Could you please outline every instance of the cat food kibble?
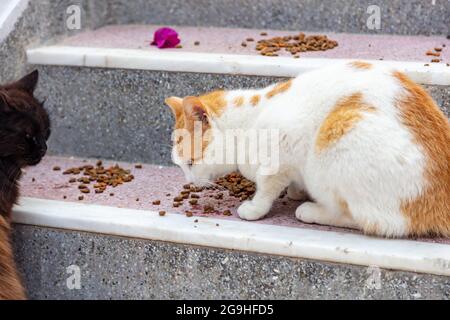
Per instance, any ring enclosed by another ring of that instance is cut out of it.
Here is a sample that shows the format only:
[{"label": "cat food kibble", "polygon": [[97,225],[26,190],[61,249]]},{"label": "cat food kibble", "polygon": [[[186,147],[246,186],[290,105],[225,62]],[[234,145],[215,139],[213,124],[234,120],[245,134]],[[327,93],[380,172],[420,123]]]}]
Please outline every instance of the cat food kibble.
[{"label": "cat food kibble", "polygon": [[54,166],[53,169],[55,171],[59,171],[62,169],[58,166]]},{"label": "cat food kibble", "polygon": [[167,211],[162,211],[164,210],[160,211],[159,212],[159,216],[165,216],[166,212]]},{"label": "cat food kibble", "polygon": [[[84,176],[77,178],[79,179],[73,177],[69,179],[69,183],[81,182],[78,186],[80,192],[85,194],[90,193],[89,185],[93,182],[93,188],[96,194],[102,193],[109,187],[115,187],[124,183],[131,182],[134,178],[130,171],[122,168],[117,164],[108,168],[104,168],[102,161],[98,160],[95,166],[91,165],[85,165],[78,167],[69,168],[62,173],[65,175],[77,175],[81,174]],[[56,168],[61,168],[59,167],[54,167],[53,170]]]},{"label": "cat food kibble", "polygon": [[154,205],[160,205],[161,203],[161,201],[159,200],[155,200],[151,203]]},{"label": "cat food kibble", "polygon": [[309,51],[324,51],[332,49],[338,46],[337,41],[329,39],[326,35],[310,35],[308,36],[303,33],[299,33],[298,35],[290,36],[280,36],[267,39],[263,39],[258,41],[255,49],[260,52],[261,55],[268,56],[277,56],[279,51],[283,49],[291,54],[298,59],[298,53]]}]

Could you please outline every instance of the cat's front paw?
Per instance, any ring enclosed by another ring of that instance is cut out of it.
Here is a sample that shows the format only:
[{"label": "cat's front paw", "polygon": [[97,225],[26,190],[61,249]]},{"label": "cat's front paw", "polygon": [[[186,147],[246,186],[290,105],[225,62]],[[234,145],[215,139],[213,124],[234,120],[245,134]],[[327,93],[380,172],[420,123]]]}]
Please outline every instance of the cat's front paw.
[{"label": "cat's front paw", "polygon": [[258,204],[253,201],[249,200],[242,203],[237,210],[238,213],[241,219],[248,220],[257,220],[261,218],[265,215],[267,214],[271,207],[263,204]]}]

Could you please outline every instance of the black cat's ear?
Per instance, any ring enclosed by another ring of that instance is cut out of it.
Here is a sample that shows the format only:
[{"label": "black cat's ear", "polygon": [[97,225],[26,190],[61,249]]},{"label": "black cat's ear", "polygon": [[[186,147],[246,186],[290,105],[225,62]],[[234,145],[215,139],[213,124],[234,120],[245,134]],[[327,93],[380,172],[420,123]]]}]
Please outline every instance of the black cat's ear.
[{"label": "black cat's ear", "polygon": [[37,85],[38,80],[39,76],[38,70],[35,70],[30,73],[11,85],[13,87],[21,89],[26,91],[32,95]]}]

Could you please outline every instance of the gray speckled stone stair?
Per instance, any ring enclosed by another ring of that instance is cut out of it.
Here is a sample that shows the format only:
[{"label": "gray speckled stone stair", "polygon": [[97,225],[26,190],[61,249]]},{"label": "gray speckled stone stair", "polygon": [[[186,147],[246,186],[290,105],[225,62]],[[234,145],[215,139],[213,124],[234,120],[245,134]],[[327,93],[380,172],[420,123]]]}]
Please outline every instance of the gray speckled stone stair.
[{"label": "gray speckled stone stair", "polygon": [[[15,249],[29,294],[31,299],[445,299],[450,299],[450,277],[380,269],[379,273],[365,267],[234,251],[176,244],[46,228],[18,225],[14,231]],[[70,274],[65,270],[72,265],[80,266],[81,289],[70,290],[66,284]],[[378,285],[371,285],[371,279],[375,280]]]}]

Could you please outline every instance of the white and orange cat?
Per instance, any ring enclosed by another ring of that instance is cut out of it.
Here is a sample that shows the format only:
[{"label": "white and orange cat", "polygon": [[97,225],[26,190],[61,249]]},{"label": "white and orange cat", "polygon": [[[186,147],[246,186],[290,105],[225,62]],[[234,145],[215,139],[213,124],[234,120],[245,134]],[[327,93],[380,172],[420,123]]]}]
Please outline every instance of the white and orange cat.
[{"label": "white and orange cat", "polygon": [[[201,122],[202,134],[192,134],[188,145],[179,138],[174,140],[173,161],[183,169],[188,180],[200,184],[237,169],[246,177],[256,183],[257,190],[252,200],[243,202],[238,209],[239,217],[248,220],[259,220],[268,213],[273,202],[287,186],[289,198],[304,199],[306,194],[313,200],[304,202],[296,209],[295,216],[302,222],[360,229],[369,234],[394,237],[433,235],[450,237],[450,123],[425,90],[402,73],[388,68],[359,61],[339,64],[304,74],[288,81],[257,90],[217,91],[197,97],[176,98],[172,97],[166,99],[176,118],[175,128],[193,132],[196,123]],[[279,169],[270,175],[262,174],[262,164],[236,163],[221,164],[206,160],[212,157],[219,137],[225,130],[238,129],[279,129]],[[200,152],[183,152],[193,145],[201,145]]]}]

